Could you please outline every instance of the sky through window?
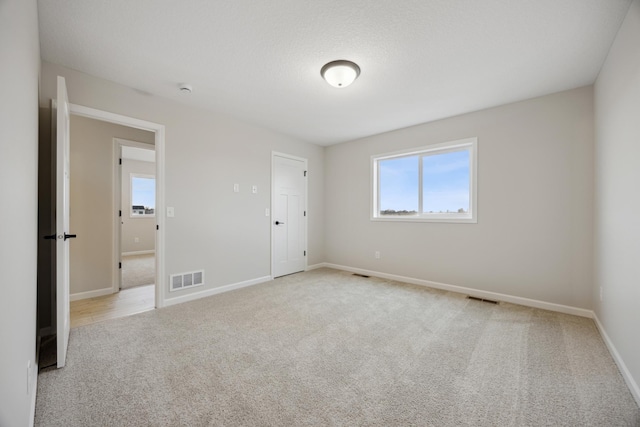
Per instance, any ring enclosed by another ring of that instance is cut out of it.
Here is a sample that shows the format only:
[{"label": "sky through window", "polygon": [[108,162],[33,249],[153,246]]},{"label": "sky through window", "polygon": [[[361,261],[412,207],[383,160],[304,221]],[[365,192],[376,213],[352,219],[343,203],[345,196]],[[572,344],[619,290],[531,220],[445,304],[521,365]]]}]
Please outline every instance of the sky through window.
[{"label": "sky through window", "polygon": [[[445,153],[426,155],[422,155],[422,183],[423,213],[469,212],[470,204],[470,150],[460,150]],[[420,155],[413,156],[402,157],[380,160],[379,164],[380,198],[380,212],[390,212],[419,213],[419,165]]]},{"label": "sky through window", "polygon": [[155,178],[149,178],[132,176],[131,181],[131,198],[133,206],[143,206],[151,209],[155,209]]}]

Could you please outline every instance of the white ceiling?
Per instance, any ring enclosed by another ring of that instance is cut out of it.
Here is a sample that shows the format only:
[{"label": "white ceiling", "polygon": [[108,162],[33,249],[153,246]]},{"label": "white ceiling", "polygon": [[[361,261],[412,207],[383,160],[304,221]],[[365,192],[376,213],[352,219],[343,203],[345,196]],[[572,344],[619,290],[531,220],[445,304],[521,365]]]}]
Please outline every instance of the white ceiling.
[{"label": "white ceiling", "polygon": [[[323,146],[477,110],[593,83],[632,0],[265,0],[38,0],[42,59],[163,97],[220,112]],[[352,87],[335,89],[320,78],[320,69],[327,62],[343,58],[357,62],[363,71]],[[188,95],[178,92],[178,83],[192,83],[195,92]]]}]

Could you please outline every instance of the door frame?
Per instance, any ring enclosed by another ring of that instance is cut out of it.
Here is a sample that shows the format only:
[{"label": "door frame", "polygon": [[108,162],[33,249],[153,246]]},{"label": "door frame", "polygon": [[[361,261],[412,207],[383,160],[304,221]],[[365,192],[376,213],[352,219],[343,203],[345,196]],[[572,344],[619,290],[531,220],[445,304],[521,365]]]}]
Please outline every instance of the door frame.
[{"label": "door frame", "polygon": [[164,173],[165,163],[165,126],[160,124],[113,113],[88,107],[70,103],[70,114],[75,115],[148,131],[154,132],[155,136],[156,178],[156,223],[157,227],[155,260],[156,264],[155,297],[155,308],[162,308],[165,304],[165,258],[165,222],[163,213],[165,212],[165,177]]},{"label": "door frame", "polygon": [[[308,171],[308,159],[280,152],[272,151],[271,162],[271,193],[270,222],[271,255],[270,268],[270,276],[272,280],[274,279],[275,247],[274,229],[273,214],[275,206],[275,157],[280,157],[303,162],[305,170]],[[307,256],[304,257],[304,271],[306,271],[308,267],[308,200],[309,196],[308,191],[308,172],[304,185],[305,198],[304,205],[304,209],[307,214],[304,221],[304,245]]]},{"label": "door frame", "polygon": [[[112,166],[113,172],[113,199],[112,203],[113,221],[114,230],[113,243],[114,252],[113,275],[115,279],[112,286],[113,293],[119,292],[122,284],[122,269],[119,265],[122,256],[121,245],[122,235],[121,216],[115,213],[121,210],[121,215],[125,215],[124,208],[121,204],[122,196],[122,171],[119,161],[122,157],[122,147],[125,146],[151,150],[155,151],[155,146],[147,143],[114,137],[112,138],[113,146]],[[156,217],[160,214],[156,205]],[[157,245],[157,238],[154,244],[154,253]],[[129,212],[127,207],[127,213]]]}]

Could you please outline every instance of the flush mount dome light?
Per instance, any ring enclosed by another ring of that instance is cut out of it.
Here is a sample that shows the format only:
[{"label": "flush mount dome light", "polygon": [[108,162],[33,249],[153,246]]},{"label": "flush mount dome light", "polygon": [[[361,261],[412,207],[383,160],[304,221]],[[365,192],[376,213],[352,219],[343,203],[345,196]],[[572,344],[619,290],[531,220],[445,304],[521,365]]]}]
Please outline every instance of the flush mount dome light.
[{"label": "flush mount dome light", "polygon": [[321,68],[321,76],[331,85],[338,88],[343,88],[348,86],[353,83],[360,73],[360,67],[353,62],[345,60],[337,60],[328,63]]}]

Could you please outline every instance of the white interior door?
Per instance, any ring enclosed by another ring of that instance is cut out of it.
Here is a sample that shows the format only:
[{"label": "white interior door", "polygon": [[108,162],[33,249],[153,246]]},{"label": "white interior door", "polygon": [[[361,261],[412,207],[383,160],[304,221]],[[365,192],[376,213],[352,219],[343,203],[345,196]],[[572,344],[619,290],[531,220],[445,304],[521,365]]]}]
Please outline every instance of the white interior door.
[{"label": "white interior door", "polygon": [[65,78],[58,76],[57,81],[57,99],[53,107],[54,121],[56,128],[54,134],[56,145],[56,228],[57,235],[56,244],[56,299],[57,365],[58,369],[65,366],[70,328],[69,283],[69,238],[76,236],[69,234],[69,187],[70,177],[69,144],[70,113]]},{"label": "white interior door", "polygon": [[273,160],[273,206],[272,225],[273,247],[273,276],[277,277],[306,270],[306,160],[274,155]]}]

